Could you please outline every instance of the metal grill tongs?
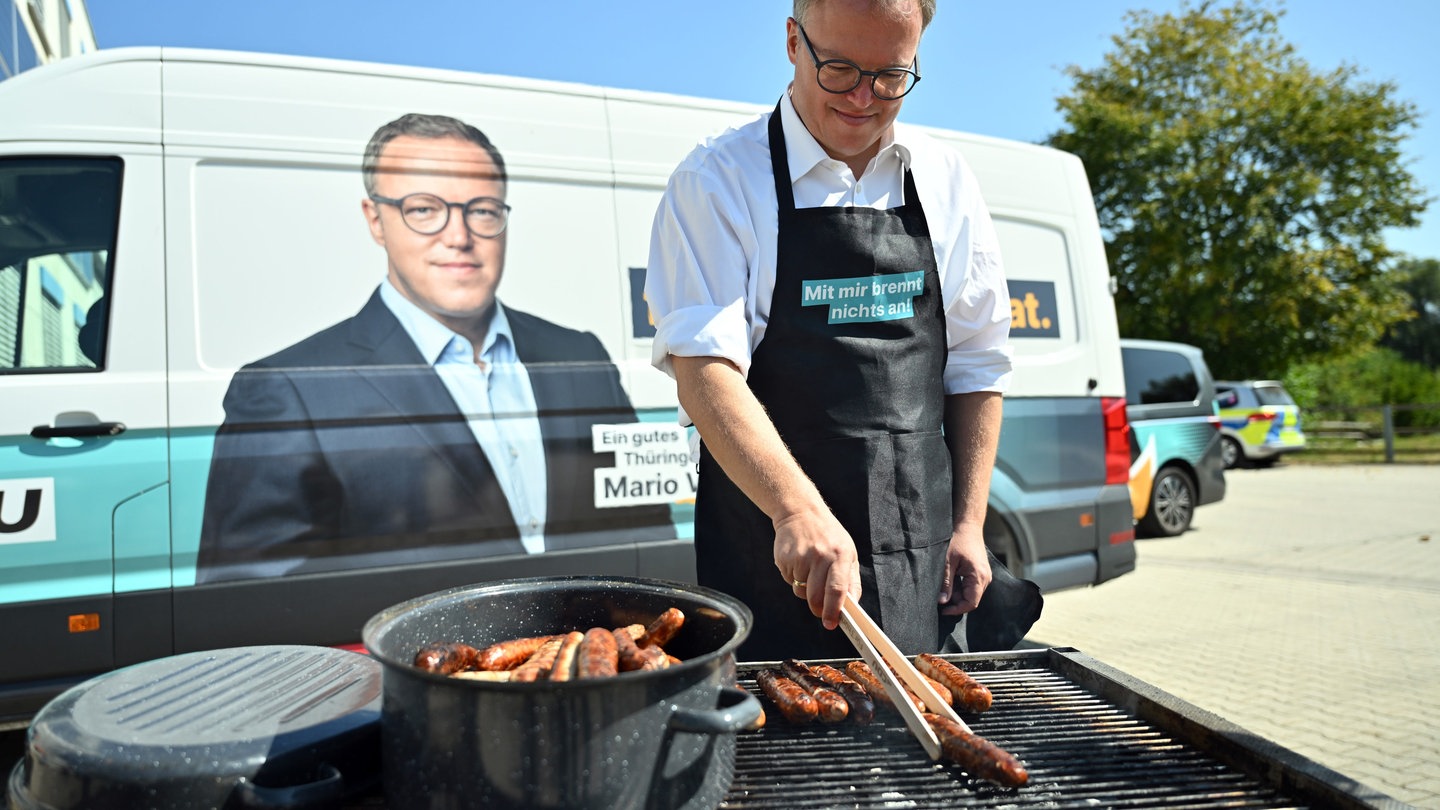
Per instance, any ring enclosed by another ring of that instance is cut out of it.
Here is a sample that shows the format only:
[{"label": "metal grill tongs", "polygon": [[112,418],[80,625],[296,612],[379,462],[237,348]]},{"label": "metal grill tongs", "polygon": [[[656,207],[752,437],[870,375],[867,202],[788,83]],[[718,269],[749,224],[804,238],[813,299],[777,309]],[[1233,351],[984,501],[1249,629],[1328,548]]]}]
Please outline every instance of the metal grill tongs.
[{"label": "metal grill tongs", "polygon": [[901,684],[901,679],[919,697],[929,711],[952,720],[969,732],[968,727],[951,706],[941,698],[877,624],[847,593],[842,604],[840,626],[879,680],[910,731],[914,735],[933,761],[941,757],[941,746],[935,731],[911,703]]}]

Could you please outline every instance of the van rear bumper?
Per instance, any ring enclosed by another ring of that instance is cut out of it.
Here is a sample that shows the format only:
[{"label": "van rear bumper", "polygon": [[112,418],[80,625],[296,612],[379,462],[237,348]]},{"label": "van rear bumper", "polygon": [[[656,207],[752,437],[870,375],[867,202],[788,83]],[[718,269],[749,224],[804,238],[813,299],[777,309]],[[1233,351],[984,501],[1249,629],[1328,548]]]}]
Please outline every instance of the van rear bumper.
[{"label": "van rear bumper", "polygon": [[1023,534],[1017,540],[1026,557],[1025,575],[1047,592],[1099,584],[1134,570],[1136,562],[1134,523],[1128,485],[1103,485],[1097,488],[1082,490],[1090,497],[1040,505],[1032,502],[1019,514],[1008,515],[1006,522]]}]

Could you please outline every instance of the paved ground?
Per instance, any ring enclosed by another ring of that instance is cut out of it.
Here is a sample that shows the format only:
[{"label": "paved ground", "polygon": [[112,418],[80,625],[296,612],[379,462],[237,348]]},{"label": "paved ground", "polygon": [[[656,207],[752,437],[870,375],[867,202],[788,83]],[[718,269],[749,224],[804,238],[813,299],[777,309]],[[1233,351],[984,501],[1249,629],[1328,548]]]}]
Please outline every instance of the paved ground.
[{"label": "paved ground", "polygon": [[1226,499],[1198,510],[1193,529],[1179,538],[1140,540],[1137,571],[1098,587],[1052,594],[1028,644],[1072,647],[1399,800],[1428,808],[1440,808],[1440,466],[1284,466],[1273,469],[1229,471]]}]

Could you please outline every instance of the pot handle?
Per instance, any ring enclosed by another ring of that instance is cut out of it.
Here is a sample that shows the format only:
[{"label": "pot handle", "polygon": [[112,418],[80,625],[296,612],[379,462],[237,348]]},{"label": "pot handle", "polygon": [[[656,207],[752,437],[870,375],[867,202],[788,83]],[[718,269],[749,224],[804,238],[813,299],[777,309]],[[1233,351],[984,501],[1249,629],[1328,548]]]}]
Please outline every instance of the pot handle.
[{"label": "pot handle", "polygon": [[736,733],[753,727],[761,715],[761,704],[755,696],[742,688],[737,686],[721,688],[721,705],[719,709],[705,710],[676,707],[669,718],[668,724],[673,730],[702,734],[716,735]]},{"label": "pot handle", "polygon": [[281,787],[267,787],[243,780],[236,787],[235,795],[239,807],[251,810],[286,810],[290,808],[310,808],[337,805],[342,798],[343,776],[333,765],[324,764],[317,780],[308,783]]}]

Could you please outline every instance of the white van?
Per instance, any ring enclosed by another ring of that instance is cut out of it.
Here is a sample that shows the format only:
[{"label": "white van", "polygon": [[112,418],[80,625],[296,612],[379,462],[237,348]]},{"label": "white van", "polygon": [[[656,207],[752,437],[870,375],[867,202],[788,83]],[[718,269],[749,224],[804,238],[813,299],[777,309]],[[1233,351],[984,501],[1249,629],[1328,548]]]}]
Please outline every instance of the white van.
[{"label": "white van", "polygon": [[[504,577],[571,573],[691,578],[694,474],[671,380],[649,365],[652,328],[642,296],[651,219],[668,174],[698,139],[761,111],[751,106],[504,77],[268,55],[143,48],[99,52],[27,72],[0,84],[0,627],[0,716],[23,716],[67,684],[105,670],[169,654],[255,643],[356,644],[363,620],[387,605],[448,586]],[[935,131],[968,155],[995,215],[1010,276],[1018,373],[1007,406],[986,534],[1010,568],[1050,589],[1100,583],[1134,568],[1123,379],[1110,282],[1089,188],[1077,158],[1037,146]],[[483,130],[506,163],[506,256],[499,291],[534,398],[533,412],[489,414],[531,428],[529,441],[495,429],[485,445],[474,412],[424,398],[438,386],[428,364],[377,354],[366,368],[322,361],[368,341],[356,326],[375,306],[388,261],[362,213],[361,153],[379,126],[412,112],[453,117]],[[533,328],[556,338],[554,352],[522,346]],[[329,395],[331,412],[294,395],[305,388]],[[495,467],[504,465],[509,488],[495,486]]]}]

